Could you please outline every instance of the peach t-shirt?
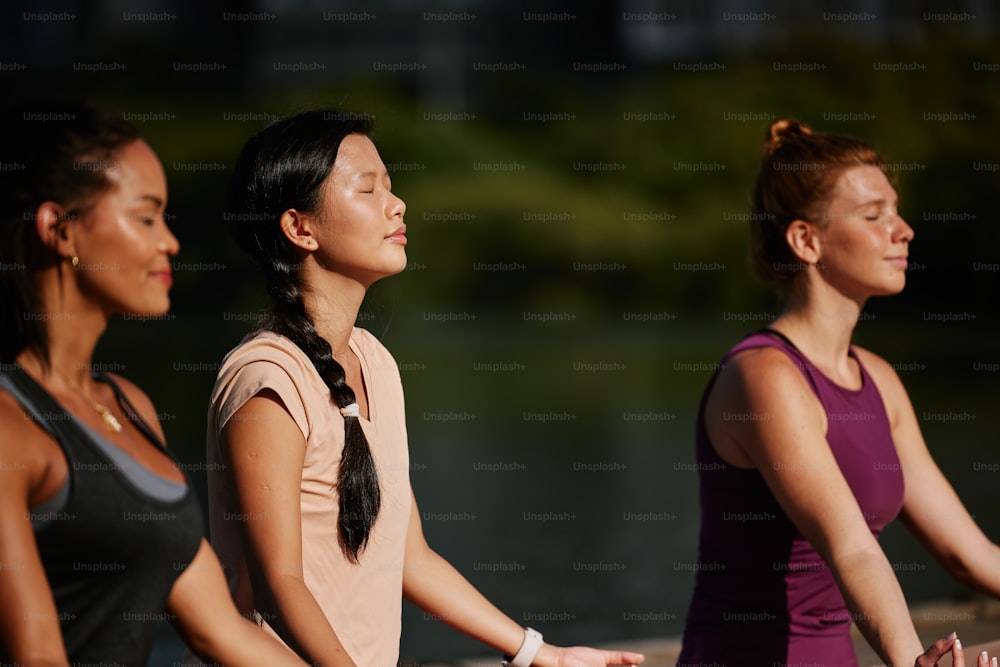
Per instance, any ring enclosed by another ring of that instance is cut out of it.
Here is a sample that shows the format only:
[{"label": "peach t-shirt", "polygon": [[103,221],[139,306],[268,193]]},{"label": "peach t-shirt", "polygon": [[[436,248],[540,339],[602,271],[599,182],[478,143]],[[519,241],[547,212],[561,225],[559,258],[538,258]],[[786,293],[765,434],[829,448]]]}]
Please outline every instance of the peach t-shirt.
[{"label": "peach t-shirt", "polygon": [[275,391],[307,440],[301,482],[302,555],[304,580],[354,663],[368,667],[395,667],[398,661],[402,598],[402,569],[411,501],[408,452],[402,386],[396,363],[386,348],[368,331],[354,327],[349,345],[360,360],[368,399],[370,419],[360,419],[377,468],[381,489],[381,510],[358,564],[349,563],[338,540],[338,492],[336,483],[344,441],[344,419],[331,400],[330,392],[306,355],[290,340],[272,332],[259,332],[248,337],[224,358],[212,396],[208,422],[207,450],[211,541],[220,558],[238,609],[246,615],[252,614],[267,631],[274,633],[253,609],[251,584],[247,576],[240,533],[240,521],[254,518],[242,516],[226,473],[218,436],[221,429],[245,402],[265,388]]}]

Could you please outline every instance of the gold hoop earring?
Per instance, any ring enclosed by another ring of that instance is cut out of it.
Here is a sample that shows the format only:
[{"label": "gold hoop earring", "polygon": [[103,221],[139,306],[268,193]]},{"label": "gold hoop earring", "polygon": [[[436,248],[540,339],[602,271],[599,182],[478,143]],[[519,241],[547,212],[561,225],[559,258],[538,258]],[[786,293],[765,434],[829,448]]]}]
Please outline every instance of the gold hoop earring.
[{"label": "gold hoop earring", "polygon": [[74,269],[78,269],[80,264],[80,261],[78,256],[74,255],[71,260],[71,263]]}]

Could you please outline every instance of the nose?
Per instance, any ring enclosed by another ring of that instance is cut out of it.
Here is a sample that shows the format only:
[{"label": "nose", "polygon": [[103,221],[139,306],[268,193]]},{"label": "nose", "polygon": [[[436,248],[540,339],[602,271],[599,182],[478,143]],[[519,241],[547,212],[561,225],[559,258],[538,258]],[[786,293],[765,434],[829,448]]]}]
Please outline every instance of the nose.
[{"label": "nose", "polygon": [[390,198],[387,205],[387,211],[390,218],[395,217],[403,217],[406,209],[406,204],[401,198],[390,192]]},{"label": "nose", "polygon": [[164,233],[160,243],[161,249],[171,257],[175,256],[179,253],[180,247],[179,241],[171,231],[168,226],[164,222]]},{"label": "nose", "polygon": [[916,234],[913,229],[902,216],[897,215],[898,223],[894,232],[894,237],[899,241],[911,242]]}]

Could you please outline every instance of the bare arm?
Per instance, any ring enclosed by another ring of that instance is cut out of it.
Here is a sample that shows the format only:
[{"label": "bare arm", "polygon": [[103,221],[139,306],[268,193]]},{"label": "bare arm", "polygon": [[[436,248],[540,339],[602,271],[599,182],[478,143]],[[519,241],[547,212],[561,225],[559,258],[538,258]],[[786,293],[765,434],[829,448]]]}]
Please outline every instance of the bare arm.
[{"label": "bare arm", "polygon": [[256,606],[286,643],[310,662],[328,667],[354,665],[303,579],[300,497],[301,474],[306,444],[302,433],[276,394],[270,390],[265,390],[246,402],[230,419],[222,430],[222,444],[242,515],[248,518],[243,521],[243,535]]},{"label": "bare arm", "polygon": [[[175,618],[174,623],[181,635],[196,654],[208,661],[234,667],[254,667],[259,664],[297,666],[305,664],[300,658],[239,613],[230,595],[221,566],[212,548],[203,540],[192,562],[175,582],[167,601],[167,609]],[[164,440],[164,436],[155,407],[146,395],[136,386],[125,378],[114,376],[118,384],[150,428]]]},{"label": "bare arm", "polygon": [[[870,531],[855,498],[841,472],[826,440],[826,415],[803,376],[786,355],[774,349],[764,348],[741,352],[721,374],[709,398],[705,421],[714,442],[738,447],[760,473],[785,512],[829,566],[846,601],[867,640],[885,661],[895,665],[910,665],[923,653],[901,590],[889,562]],[[719,416],[728,412],[750,413],[755,419],[725,421]]]},{"label": "bare arm", "polygon": [[20,407],[6,394],[0,393],[0,657],[5,664],[9,661],[14,664],[67,667],[69,663],[63,644],[56,606],[37,548],[29,515],[29,493],[42,475],[47,464],[35,455],[46,436],[26,418]]},{"label": "bare arm", "polygon": [[878,356],[858,349],[864,363],[875,380],[886,405],[892,426],[894,440],[906,483],[902,520],[931,553],[957,580],[995,597],[1000,597],[1000,547],[990,541],[975,522],[933,459],[923,438],[916,415],[906,391],[892,367]]},{"label": "bare arm", "polygon": [[239,614],[230,596],[220,564],[210,546],[203,540],[195,558],[176,581],[168,599],[168,609],[176,618],[174,624],[192,649],[205,660],[233,667],[255,667],[262,664],[280,666],[305,666],[303,661],[256,625]]},{"label": "bare arm", "polygon": [[[403,579],[403,592],[406,599],[463,633],[495,648],[504,654],[512,656],[517,653],[524,638],[524,629],[494,606],[448,562],[429,547],[423,535],[420,515],[414,498],[412,505],[405,556]],[[604,651],[584,647],[562,648],[545,643],[532,663],[541,667],[551,666],[574,667],[639,664],[644,660],[641,654],[622,651]]]}]

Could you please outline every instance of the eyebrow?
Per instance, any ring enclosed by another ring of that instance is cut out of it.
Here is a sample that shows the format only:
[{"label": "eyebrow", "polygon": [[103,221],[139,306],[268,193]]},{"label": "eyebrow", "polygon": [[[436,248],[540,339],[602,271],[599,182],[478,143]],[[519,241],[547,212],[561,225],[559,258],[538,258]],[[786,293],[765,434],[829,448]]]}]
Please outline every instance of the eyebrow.
[{"label": "eyebrow", "polygon": [[387,170],[379,172],[372,170],[367,170],[356,175],[360,178],[369,177],[374,177],[376,178],[389,175]]},{"label": "eyebrow", "polygon": [[381,177],[388,179],[391,187],[392,180],[387,170],[381,172],[377,172],[373,170],[368,170],[359,173],[355,176],[355,180],[359,180],[364,179],[370,177],[374,179],[378,179]]},{"label": "eyebrow", "polygon": [[897,207],[899,203],[899,198],[897,197],[892,200],[880,197],[878,198],[867,200],[857,204],[856,208],[861,208],[866,206],[877,205],[881,205],[891,203]]},{"label": "eyebrow", "polygon": [[164,207],[164,201],[160,197],[150,194],[146,194],[139,197],[134,201],[139,202],[149,202],[153,204],[158,207]]}]

